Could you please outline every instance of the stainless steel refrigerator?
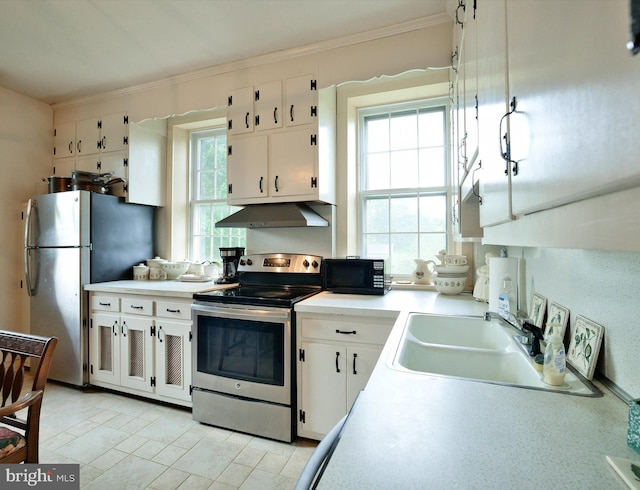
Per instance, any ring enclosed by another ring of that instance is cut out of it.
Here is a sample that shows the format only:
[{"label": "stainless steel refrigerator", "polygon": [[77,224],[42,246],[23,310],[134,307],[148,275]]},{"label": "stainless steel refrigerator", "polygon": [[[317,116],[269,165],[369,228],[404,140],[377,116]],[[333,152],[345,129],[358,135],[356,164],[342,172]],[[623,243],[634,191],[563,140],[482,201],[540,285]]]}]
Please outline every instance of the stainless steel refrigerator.
[{"label": "stainless steel refrigerator", "polygon": [[28,202],[25,218],[25,246],[24,253],[26,284],[30,298],[30,319],[31,333],[44,336],[56,336],[59,340],[50,372],[50,379],[80,386],[88,383],[88,294],[82,289],[85,284],[132,278],[132,266],[155,256],[154,240],[155,224],[153,207],[126,203],[123,198],[86,191],[70,191],[34,196]]}]

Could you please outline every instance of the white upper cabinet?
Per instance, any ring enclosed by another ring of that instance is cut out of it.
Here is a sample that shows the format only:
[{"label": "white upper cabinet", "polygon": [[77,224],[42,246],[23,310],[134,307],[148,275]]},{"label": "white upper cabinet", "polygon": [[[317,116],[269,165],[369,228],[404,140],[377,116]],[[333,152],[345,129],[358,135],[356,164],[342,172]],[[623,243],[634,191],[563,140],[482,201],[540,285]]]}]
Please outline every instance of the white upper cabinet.
[{"label": "white upper cabinet", "polygon": [[278,80],[273,82],[267,83],[260,86],[256,87],[254,94],[255,107],[255,115],[254,122],[256,131],[281,128],[283,123],[282,96],[282,82]]},{"label": "white upper cabinet", "polygon": [[[123,112],[59,125],[54,129],[54,175],[70,177],[73,170],[106,174],[111,173],[113,179],[120,178],[125,182],[113,185],[112,193],[126,198],[127,202],[157,206],[163,206],[165,202],[167,125],[166,119],[151,120],[129,124],[127,114]],[[59,158],[60,154],[69,158]]]},{"label": "white upper cabinet", "polygon": [[76,141],[75,130],[75,121],[58,125],[54,130],[54,142],[53,155],[55,159],[71,157],[75,156]]},{"label": "white upper cabinet", "polygon": [[76,156],[94,154],[102,152],[122,151],[127,149],[128,141],[128,118],[126,113],[118,113],[94,118],[90,118],[76,122]]},{"label": "white upper cabinet", "polygon": [[502,154],[506,152],[509,138],[508,129],[508,118],[503,117],[509,110],[509,93],[507,63],[506,26],[506,0],[482,0],[477,3],[476,15],[477,31],[477,63],[479,142],[479,151],[478,158],[481,164],[480,179],[480,193],[482,200],[480,207],[480,223],[482,227],[506,222],[512,219],[511,206],[511,166],[505,160]]},{"label": "white upper cabinet", "polygon": [[234,90],[229,94],[227,105],[227,125],[228,135],[234,135],[252,132],[254,128],[254,88],[251,86]]},{"label": "white upper cabinet", "polygon": [[285,124],[288,126],[296,126],[314,123],[317,118],[317,80],[311,75],[305,75],[286,80],[285,85],[285,111],[286,109]]},{"label": "white upper cabinet", "polygon": [[310,74],[281,81],[272,82],[232,91],[228,99],[227,166],[228,195],[227,202],[232,205],[241,205],[270,202],[312,201],[330,203],[335,203],[335,136],[336,94],[335,86],[318,90],[316,79]]},{"label": "white upper cabinet", "polygon": [[582,0],[577,6],[574,2],[555,2],[535,0],[520,0],[507,3],[508,48],[510,93],[517,98],[517,112],[511,118],[511,141],[513,157],[518,161],[518,173],[512,177],[512,205],[514,214],[522,215],[640,184],[640,168],[636,151],[639,131],[640,99],[635,96],[640,75],[640,59],[630,55],[626,47],[629,36],[629,1]]}]

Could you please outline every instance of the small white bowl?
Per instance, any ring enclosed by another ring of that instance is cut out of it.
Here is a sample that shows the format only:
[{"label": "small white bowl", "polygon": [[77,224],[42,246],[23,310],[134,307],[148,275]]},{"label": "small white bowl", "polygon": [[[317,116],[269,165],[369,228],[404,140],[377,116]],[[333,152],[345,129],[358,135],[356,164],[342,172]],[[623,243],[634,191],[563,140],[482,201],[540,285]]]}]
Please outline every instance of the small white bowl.
[{"label": "small white bowl", "polygon": [[458,294],[463,291],[466,281],[466,276],[462,277],[443,277],[434,275],[434,284],[437,291],[442,294],[449,295],[454,295]]},{"label": "small white bowl", "polygon": [[469,269],[469,265],[435,265],[435,271],[440,274],[466,274]]},{"label": "small white bowl", "polygon": [[175,280],[180,276],[187,272],[190,264],[187,262],[164,262],[160,264],[162,269],[166,272],[168,280]]}]

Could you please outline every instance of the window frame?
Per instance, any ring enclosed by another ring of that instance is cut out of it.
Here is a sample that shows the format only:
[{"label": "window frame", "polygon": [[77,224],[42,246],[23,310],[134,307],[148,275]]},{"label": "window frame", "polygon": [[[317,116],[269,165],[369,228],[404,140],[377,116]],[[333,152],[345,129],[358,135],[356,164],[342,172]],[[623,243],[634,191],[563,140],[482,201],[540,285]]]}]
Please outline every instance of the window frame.
[{"label": "window frame", "polygon": [[[358,255],[365,256],[365,209],[366,201],[376,197],[387,198],[391,202],[394,198],[428,196],[443,196],[445,200],[444,230],[445,244],[443,248],[447,249],[453,241],[453,228],[451,221],[452,190],[451,185],[451,136],[449,132],[451,104],[447,97],[428,97],[414,100],[398,102],[389,101],[385,103],[362,107],[358,107],[356,111],[357,132],[356,186],[357,214],[356,218],[357,228],[356,246]],[[418,112],[424,110],[441,112],[443,117],[443,128],[444,184],[436,186],[424,187],[389,188],[372,190],[368,189],[364,190],[365,168],[364,157],[365,119],[379,115],[398,113],[413,110]],[[396,280],[410,279],[413,271],[408,269],[405,273],[391,272]],[[418,236],[418,251],[420,248],[420,236],[425,234],[418,229],[411,231]],[[385,233],[390,239],[394,233],[389,230]],[[384,258],[385,262],[390,262],[390,249],[389,256]],[[439,251],[433,250],[434,254]]]},{"label": "window frame", "polygon": [[[189,186],[187,248],[191,260],[220,262],[221,260],[217,251],[219,247],[228,246],[237,246],[246,247],[246,230],[238,228],[215,228],[215,221],[212,221],[211,235],[195,234],[196,209],[197,205],[210,205],[212,220],[215,216],[213,210],[216,206],[225,205],[229,210],[225,217],[237,211],[240,207],[228,205],[226,191],[223,197],[211,199],[195,199],[196,191],[196,186],[199,182],[198,178],[203,169],[198,165],[197,169],[194,165],[198,150],[199,140],[210,137],[225,136],[225,156],[226,154],[226,125],[218,125],[200,128],[195,128],[189,131],[188,138],[189,153],[188,160]],[[211,255],[207,257],[196,257],[196,237],[208,237]],[[228,186],[226,181],[223,186]]]}]

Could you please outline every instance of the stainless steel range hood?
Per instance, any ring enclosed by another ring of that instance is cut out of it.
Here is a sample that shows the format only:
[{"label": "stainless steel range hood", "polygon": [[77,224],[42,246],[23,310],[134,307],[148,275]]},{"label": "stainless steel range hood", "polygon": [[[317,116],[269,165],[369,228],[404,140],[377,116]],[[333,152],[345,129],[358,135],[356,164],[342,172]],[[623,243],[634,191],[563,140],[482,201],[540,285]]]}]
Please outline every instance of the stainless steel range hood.
[{"label": "stainless steel range hood", "polygon": [[248,205],[239,211],[216,223],[214,227],[253,228],[303,227],[311,227],[328,226],[328,221],[318,214],[305,203],[271,203],[269,204],[258,204]]}]

